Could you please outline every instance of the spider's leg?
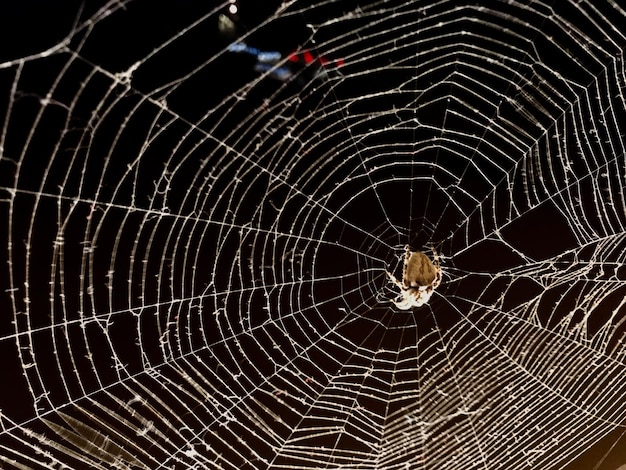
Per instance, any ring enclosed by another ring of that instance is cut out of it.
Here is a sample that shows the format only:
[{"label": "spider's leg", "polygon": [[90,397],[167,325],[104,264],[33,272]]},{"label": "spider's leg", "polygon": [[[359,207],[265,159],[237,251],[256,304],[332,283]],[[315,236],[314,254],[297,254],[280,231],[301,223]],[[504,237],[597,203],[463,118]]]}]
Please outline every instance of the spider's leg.
[{"label": "spider's leg", "polygon": [[439,256],[433,244],[431,247],[431,248],[433,252],[434,262],[438,267],[440,265],[440,261]]},{"label": "spider's leg", "polygon": [[401,289],[403,289],[403,286],[401,282],[397,280],[397,279],[393,274],[388,271],[386,271],[386,273],[389,278],[395,285]]},{"label": "spider's leg", "polygon": [[441,282],[442,278],[442,273],[440,267],[437,271],[435,279],[432,284],[432,287],[435,288],[439,286]]},{"label": "spider's leg", "polygon": [[409,262],[411,255],[409,245],[406,245],[405,259],[404,262],[403,268],[402,287],[405,289],[409,287],[408,283],[406,282],[407,276],[407,270]]}]

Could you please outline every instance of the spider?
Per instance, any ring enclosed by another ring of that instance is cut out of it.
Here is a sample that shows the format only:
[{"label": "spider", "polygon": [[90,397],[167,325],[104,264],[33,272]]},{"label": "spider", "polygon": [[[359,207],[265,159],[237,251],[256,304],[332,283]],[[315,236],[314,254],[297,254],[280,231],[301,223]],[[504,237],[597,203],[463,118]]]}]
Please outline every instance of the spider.
[{"label": "spider", "polygon": [[434,249],[434,262],[426,255],[419,251],[412,252],[407,244],[401,283],[394,275],[387,271],[386,272],[389,278],[395,285],[401,289],[400,296],[393,301],[397,308],[403,310],[407,310],[413,307],[419,307],[427,303],[430,299],[435,288],[441,284],[442,274],[438,255]]}]

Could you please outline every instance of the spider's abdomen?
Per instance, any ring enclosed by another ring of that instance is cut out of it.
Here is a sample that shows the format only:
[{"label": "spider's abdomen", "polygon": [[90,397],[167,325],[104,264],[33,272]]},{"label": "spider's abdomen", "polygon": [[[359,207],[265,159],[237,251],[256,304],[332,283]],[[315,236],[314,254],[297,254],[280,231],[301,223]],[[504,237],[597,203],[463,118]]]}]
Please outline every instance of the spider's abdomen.
[{"label": "spider's abdomen", "polygon": [[430,286],[434,281],[437,274],[437,269],[429,258],[423,253],[418,251],[412,253],[406,265],[406,270],[404,274],[404,281],[407,285],[412,287],[423,286]]}]

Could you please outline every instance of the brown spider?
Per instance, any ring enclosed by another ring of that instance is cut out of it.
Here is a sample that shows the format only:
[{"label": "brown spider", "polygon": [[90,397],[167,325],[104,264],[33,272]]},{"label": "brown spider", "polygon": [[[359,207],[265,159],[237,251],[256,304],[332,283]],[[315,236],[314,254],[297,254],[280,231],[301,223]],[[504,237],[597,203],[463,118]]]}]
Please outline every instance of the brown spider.
[{"label": "brown spider", "polygon": [[391,281],[400,289],[400,296],[393,301],[397,308],[403,310],[407,310],[413,307],[419,307],[427,303],[430,299],[435,288],[440,285],[442,277],[442,273],[439,261],[439,256],[433,248],[434,258],[434,262],[430,260],[427,255],[419,251],[412,252],[407,244],[404,264],[402,282],[398,281],[396,277],[388,271],[386,272]]}]

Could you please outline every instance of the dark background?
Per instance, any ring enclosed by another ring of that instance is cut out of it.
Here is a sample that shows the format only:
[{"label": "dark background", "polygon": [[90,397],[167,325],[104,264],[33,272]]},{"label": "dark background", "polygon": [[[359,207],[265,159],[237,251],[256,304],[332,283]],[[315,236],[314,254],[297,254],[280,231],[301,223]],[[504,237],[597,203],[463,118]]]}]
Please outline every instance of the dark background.
[{"label": "dark background", "polygon": [[[0,18],[0,62],[14,60],[36,54],[55,46],[71,33],[74,24],[82,25],[83,33],[76,34],[70,39],[71,49],[87,36],[80,54],[94,65],[112,73],[121,72],[210,9],[205,2],[186,0],[177,2],[174,9],[169,2],[134,2],[124,5],[111,2],[111,9],[118,9],[113,22],[105,19],[90,33],[82,21],[99,10],[92,2],[42,2],[14,2],[3,5]],[[172,96],[168,105],[187,119],[194,121],[208,108],[219,105],[222,99],[256,77],[250,56],[227,55],[204,72],[196,75],[187,88]],[[152,70],[149,62],[134,78],[133,85],[140,93],[148,93],[169,81],[167,62],[173,77],[179,74],[179,66],[190,67],[190,61],[181,55],[182,50],[193,56],[198,47],[202,49],[201,58],[209,57],[224,48],[230,39],[219,33],[216,25],[186,35],[187,47],[177,48],[170,58],[161,56],[159,64]],[[0,381],[0,408],[6,416],[19,423],[32,418],[32,406],[13,341],[0,341],[0,354],[5,358]],[[624,463],[626,442],[621,430],[616,429],[565,470],[585,469],[612,470]],[[288,53],[302,45],[307,39],[306,18],[295,16],[281,24],[280,34],[263,30],[250,36],[250,43],[260,48]],[[30,147],[33,153],[41,146],[41,161],[31,159],[21,182],[22,188],[38,192],[50,147],[57,137],[51,130],[49,135],[44,127]],[[35,64],[20,86],[32,91],[33,99],[39,99],[50,87],[50,77],[55,77],[62,64],[52,61]],[[241,32],[251,31],[275,10],[276,2],[239,1],[240,13],[236,23]],[[40,228],[33,240],[33,253],[42,252],[41,260],[46,258],[46,226],[55,224],[56,201],[43,201],[39,207],[36,222]],[[89,70],[78,66],[64,75],[66,90],[60,88],[55,98],[61,102],[70,101],[77,91],[72,82],[79,83]],[[519,228],[519,243],[529,250],[549,251],[572,242],[564,237],[552,238],[557,246],[552,247],[548,244],[533,245],[532,229]],[[35,204],[31,197],[26,196],[15,209],[16,233],[24,233],[29,223],[29,209]],[[19,155],[20,131],[26,136],[31,114],[16,115],[17,123],[23,118],[24,129],[16,130],[4,155]],[[52,356],[49,368],[45,366],[45,359],[39,354],[38,361],[49,383],[59,382]],[[102,100],[102,89],[85,89],[85,110]],[[7,91],[12,78],[3,70],[1,108],[8,106]],[[45,266],[32,265],[33,277],[43,285],[49,276]],[[104,127],[99,137],[104,159],[107,136],[114,137],[119,129]],[[47,304],[47,292],[35,292],[31,301],[44,312]],[[153,179],[158,177],[161,167],[156,164],[143,173],[150,185]],[[544,231],[557,231],[557,226],[551,226],[551,218],[545,214],[537,217],[545,226]],[[119,335],[120,341],[133,343],[132,335],[125,339],[132,325],[121,326]],[[49,318],[32,318],[30,328],[35,330],[48,324]],[[12,175],[5,171],[0,177],[0,187],[12,187]],[[88,188],[98,182],[99,173],[97,167],[83,184]],[[0,325],[2,337],[13,334],[14,326],[4,321]],[[123,171],[125,162],[107,174],[112,183]],[[5,291],[1,305],[3,313],[11,311],[10,297]],[[66,187],[66,194],[71,198],[74,184],[71,180]],[[9,285],[7,271],[2,269],[2,285]],[[112,223],[110,235],[112,240],[120,234]],[[56,398],[52,390],[52,402],[63,402],[63,391]],[[121,192],[119,204],[129,204],[125,198],[131,195]],[[273,91],[279,84],[270,82],[266,91]],[[86,386],[98,389],[97,383],[85,380]],[[7,220],[6,205],[2,204],[3,218]],[[24,266],[14,266],[15,272],[23,271]],[[121,253],[127,253],[129,249],[122,244]],[[46,118],[53,122],[56,117],[52,114]],[[54,189],[44,187],[44,191],[54,193]],[[127,145],[129,149],[133,148],[132,138]],[[1,241],[5,247],[8,242],[4,237]],[[41,74],[36,73],[36,67],[41,67]],[[367,89],[368,84],[365,80],[361,85]],[[15,254],[23,249],[17,245]],[[145,223],[140,217],[135,223]]]}]

